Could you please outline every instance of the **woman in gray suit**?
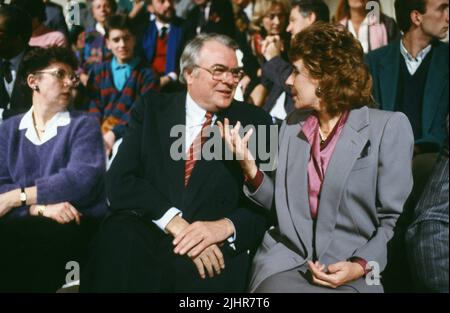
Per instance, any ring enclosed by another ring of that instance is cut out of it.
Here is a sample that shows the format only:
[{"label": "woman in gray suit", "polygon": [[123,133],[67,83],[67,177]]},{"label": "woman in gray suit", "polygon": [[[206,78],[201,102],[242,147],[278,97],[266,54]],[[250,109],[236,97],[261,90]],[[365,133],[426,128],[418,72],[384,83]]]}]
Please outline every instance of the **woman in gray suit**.
[{"label": "woman in gray suit", "polygon": [[238,135],[240,124],[230,129],[226,121],[219,125],[228,147],[234,151],[244,171],[247,181],[245,191],[248,197],[267,209],[276,209],[278,224],[267,232],[253,262],[250,292],[383,292],[379,277],[387,262],[387,244],[392,237],[394,227],[412,188],[411,162],[413,150],[413,134],[407,117],[401,113],[386,112],[370,108],[372,80],[363,60],[363,51],[360,44],[349,32],[324,23],[316,23],[297,35],[291,48],[290,55],[294,70],[287,83],[291,87],[296,109],[284,122],[280,130],[277,171],[272,177],[259,170],[247,146],[251,131],[242,138]]}]

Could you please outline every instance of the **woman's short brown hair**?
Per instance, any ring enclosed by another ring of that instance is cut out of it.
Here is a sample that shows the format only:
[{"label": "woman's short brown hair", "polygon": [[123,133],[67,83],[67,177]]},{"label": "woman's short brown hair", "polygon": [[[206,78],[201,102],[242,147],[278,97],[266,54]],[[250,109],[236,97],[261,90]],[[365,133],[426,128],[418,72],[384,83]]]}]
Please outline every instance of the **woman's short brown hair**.
[{"label": "woman's short brown hair", "polygon": [[334,115],[344,111],[372,104],[373,100],[371,93],[372,87],[372,79],[367,67],[364,63],[364,55],[363,50],[358,40],[354,38],[352,34],[341,27],[323,22],[317,22],[308,27],[295,36],[289,54],[292,63],[301,59],[306,69],[309,73],[310,77],[319,81],[320,92],[317,95],[321,100],[326,109],[329,114]]}]

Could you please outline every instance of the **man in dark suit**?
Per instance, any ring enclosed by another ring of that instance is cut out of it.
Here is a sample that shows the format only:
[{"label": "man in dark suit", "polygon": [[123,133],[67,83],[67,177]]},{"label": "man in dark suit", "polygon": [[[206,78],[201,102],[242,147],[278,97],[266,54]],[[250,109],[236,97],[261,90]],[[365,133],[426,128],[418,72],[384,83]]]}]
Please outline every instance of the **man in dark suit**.
[{"label": "man in dark suit", "polygon": [[428,152],[437,152],[446,137],[445,121],[449,107],[449,48],[448,44],[438,41],[446,38],[449,25],[449,0],[424,0],[412,2],[408,0],[395,0],[397,23],[404,34],[401,39],[368,54],[366,60],[373,77],[373,95],[382,110],[401,111],[407,115],[411,123],[415,137],[415,155]]},{"label": "man in dark suit", "polygon": [[223,34],[235,39],[235,32],[234,15],[231,3],[229,0],[194,0],[196,5],[189,13],[185,25],[186,35],[187,41],[193,38],[198,34],[202,32]]},{"label": "man in dark suit", "polygon": [[68,29],[63,12],[63,7],[60,5],[50,1],[51,0],[44,0],[45,8],[46,18],[44,22],[44,25],[50,28],[62,32],[68,39],[69,35]]},{"label": "man in dark suit", "polygon": [[[187,93],[167,94],[148,94],[139,101],[133,111],[129,130],[108,173],[107,190],[112,212],[102,225],[88,268],[82,271],[81,291],[88,292],[242,292],[246,290],[251,251],[258,246],[266,225],[266,219],[261,208],[245,199],[243,192],[244,177],[237,162],[223,157],[211,159],[196,154],[199,148],[217,140],[222,145],[221,135],[217,133],[210,138],[204,137],[206,129],[211,129],[215,122],[229,120],[232,125],[240,121],[242,125],[270,125],[270,118],[264,111],[244,103],[233,101],[234,91],[243,73],[237,66],[236,45],[229,37],[215,34],[201,34],[188,44],[181,57],[182,80],[187,84]],[[184,136],[178,139],[179,130]],[[180,145],[184,147],[180,153]]]},{"label": "man in dark suit", "polygon": [[449,155],[448,138],[446,138],[444,145],[432,174],[415,210],[413,222],[408,228],[406,235],[406,240],[409,265],[414,269],[412,273],[415,291],[424,292],[434,292],[449,293]]},{"label": "man in dark suit", "polygon": [[18,77],[20,64],[24,55],[29,48],[28,43],[32,32],[31,19],[27,13],[16,7],[9,5],[2,5],[0,8],[0,122],[14,115],[27,111],[31,105],[31,89],[21,82],[20,76]]},{"label": "man in dark suit", "polygon": [[146,60],[154,71],[160,78],[160,84],[161,88],[166,88],[162,91],[171,91],[170,87],[174,88],[178,80],[178,76],[179,70],[178,66],[184,42],[182,23],[183,21],[175,15],[173,0],[147,0],[147,4],[152,8],[152,13],[155,19],[149,21],[143,33],[141,46]]},{"label": "man in dark suit", "polygon": [[384,283],[388,292],[408,291],[411,286],[410,278],[415,269],[408,269],[404,241],[406,229],[412,220],[414,209],[434,166],[439,149],[447,136],[446,125],[446,119],[449,109],[449,45],[440,41],[446,37],[449,25],[449,0],[421,0],[417,1],[401,0],[396,0],[395,5],[397,22],[403,34],[402,38],[384,47],[371,52],[366,57],[366,62],[369,67],[373,80],[373,95],[380,109],[392,111],[402,111],[408,118],[412,127],[415,140],[413,164],[413,173],[414,185],[413,190],[397,223],[394,237],[391,241],[388,266],[383,274]]}]

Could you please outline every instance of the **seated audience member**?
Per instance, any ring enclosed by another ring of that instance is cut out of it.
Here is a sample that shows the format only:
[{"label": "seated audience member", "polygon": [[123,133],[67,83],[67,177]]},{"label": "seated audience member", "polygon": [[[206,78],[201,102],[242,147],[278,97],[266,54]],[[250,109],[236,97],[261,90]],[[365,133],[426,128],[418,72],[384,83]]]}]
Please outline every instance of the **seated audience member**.
[{"label": "seated audience member", "polygon": [[[264,42],[262,52],[266,61],[262,66],[262,84],[268,93],[264,103],[263,109],[270,113],[276,123],[281,123],[285,118],[294,108],[293,100],[290,94],[290,89],[285,83],[292,71],[292,65],[282,57],[281,57],[283,46],[280,40],[277,36],[268,36]],[[291,8],[288,25],[286,30],[291,36],[291,40],[302,30],[317,21],[329,22],[329,9],[326,3],[321,0],[301,0],[293,3]]]},{"label": "seated audience member", "polygon": [[69,33],[64,14],[64,10],[62,6],[49,0],[44,0],[46,17],[44,24],[51,29],[59,31],[64,34],[69,39]]},{"label": "seated audience member", "polygon": [[28,42],[32,32],[31,19],[28,13],[17,7],[9,5],[2,5],[0,8],[0,123],[10,117],[14,115],[26,112],[30,108],[31,102],[31,91],[27,86],[23,86],[17,78],[18,70],[24,56],[29,49]]},{"label": "seated audience member", "polygon": [[79,61],[83,69],[83,73],[80,75],[81,81],[85,86],[86,84],[89,72],[94,64],[98,64],[108,60],[112,57],[111,52],[107,49],[104,36],[105,34],[105,25],[106,19],[116,11],[116,4],[115,0],[92,0],[91,8],[92,10],[92,15],[95,21],[94,25],[87,28],[86,29],[82,36],[84,40],[84,45],[83,52]]},{"label": "seated audience member", "polygon": [[412,2],[408,0],[396,0],[395,5],[398,24],[403,33],[403,37],[399,40],[367,55],[366,61],[370,69],[374,81],[373,95],[381,110],[400,111],[406,114],[411,123],[415,139],[415,155],[427,152],[437,152],[447,135],[445,127],[449,108],[449,83],[448,79],[449,69],[449,45],[438,40],[446,38],[449,25],[449,0],[421,0]]},{"label": "seated audience member", "polygon": [[252,35],[251,41],[254,54],[259,58],[261,65],[264,61],[262,50],[262,44],[264,39],[268,36],[278,36],[282,44],[285,44],[287,51],[288,45],[288,37],[286,32],[286,28],[290,7],[289,2],[282,0],[258,0],[255,4],[255,9],[253,19],[251,25],[250,24]]},{"label": "seated audience member", "polygon": [[[398,39],[400,34],[395,20],[382,13],[381,5],[379,0],[371,1],[376,3],[376,7],[366,8],[369,0],[340,0],[333,20],[338,23],[346,27],[360,42],[363,47],[365,53],[375,50],[388,44]],[[372,10],[375,14],[368,14]],[[377,12],[379,12],[379,16],[377,16]]]},{"label": "seated audience member", "polygon": [[[254,16],[251,25],[251,45],[253,53],[257,57],[260,68],[258,69],[257,76],[261,78],[261,68],[265,61],[262,52],[264,40],[268,37],[273,37],[278,38],[281,46],[283,46],[283,56],[287,61],[287,52],[289,45],[289,37],[286,30],[287,21],[290,9],[290,3],[284,0],[259,0],[255,2]],[[250,101],[254,104],[260,107],[263,106],[267,95],[267,91],[264,87],[264,85],[259,84],[254,88],[250,94]]]},{"label": "seated audience member", "polygon": [[184,25],[185,31],[186,41],[192,40],[198,33],[216,33],[226,35],[232,38],[235,38],[235,32],[234,15],[231,3],[229,0],[193,0],[195,7],[189,12]]},{"label": "seated audience member", "polygon": [[449,293],[449,156],[448,139],[446,139],[442,150],[434,169],[415,210],[413,221],[408,228],[406,235],[406,241],[409,263],[412,269],[411,273],[413,277],[415,291],[422,292],[432,292]]},{"label": "seated audience member", "polygon": [[68,112],[67,108],[78,79],[73,72],[76,68],[76,58],[68,49],[57,47],[46,48],[37,48],[28,53],[22,61],[21,76],[28,87],[32,89],[32,107],[27,113],[10,118],[0,126],[0,252],[0,291],[13,291],[53,292],[64,284],[64,279],[67,273],[66,264],[70,261],[80,261],[81,254],[87,245],[91,229],[97,220],[102,217],[106,210],[106,202],[104,188],[105,161],[103,144],[99,126],[96,119],[86,114]]},{"label": "seated audience member", "polygon": [[145,58],[148,63],[159,78],[161,88],[175,84],[178,79],[179,67],[179,60],[183,47],[184,40],[183,35],[182,20],[175,16],[173,0],[147,0],[148,4],[152,6],[152,12],[155,17],[154,20],[149,21],[144,33],[142,40],[142,47]]},{"label": "seated audience member", "polygon": [[129,120],[129,113],[135,101],[141,96],[151,89],[156,89],[159,84],[153,73],[135,53],[136,38],[133,34],[133,29],[129,19],[126,15],[113,15],[108,18],[105,24],[105,31],[106,45],[113,55],[112,59],[94,67],[90,75],[87,86],[88,94],[90,100],[89,107],[89,112],[94,114],[100,122],[106,150],[108,156],[110,155],[112,147],[117,140],[122,138]]},{"label": "seated audience member", "polygon": [[403,35],[401,39],[368,54],[366,60],[373,78],[373,95],[380,109],[403,112],[408,117],[413,129],[415,141],[413,167],[414,188],[407,203],[403,214],[398,224],[390,255],[391,260],[383,276],[386,288],[391,291],[404,291],[411,287],[409,280],[412,274],[407,271],[407,263],[404,239],[406,229],[412,220],[413,212],[424,187],[434,166],[438,151],[447,136],[446,125],[446,117],[449,111],[449,44],[439,41],[447,36],[449,24],[449,0],[420,0],[416,1],[402,0],[396,0],[395,5],[397,21]]},{"label": "seated audience member", "polygon": [[[270,117],[263,110],[241,102],[233,101],[233,93],[243,73],[237,67],[236,44],[226,36],[214,34],[201,34],[187,45],[181,57],[181,74],[187,85],[187,92],[167,94],[161,93],[148,93],[139,100],[132,112],[129,129],[107,175],[107,192],[112,212],[103,223],[96,242],[93,246],[89,267],[82,272],[81,291],[98,292],[245,292],[251,255],[247,252],[256,248],[265,229],[266,219],[243,194],[242,189],[244,177],[236,161],[226,159],[222,152],[219,158],[207,159],[204,154],[198,155],[203,144],[207,145],[216,140],[222,145],[220,134],[207,138],[212,123],[228,118],[233,124],[239,120],[245,125],[270,125]],[[172,132],[174,126],[181,127],[182,137],[174,138]],[[181,153],[178,157],[173,154],[175,149]]]},{"label": "seated audience member", "polygon": [[231,133],[227,124],[221,127],[223,135],[229,146],[237,155],[247,181],[245,191],[248,197],[268,210],[275,209],[279,224],[267,232],[260,247],[253,260],[250,292],[383,292],[382,284],[367,284],[365,275],[379,275],[387,264],[387,245],[393,234],[394,227],[412,187],[411,161],[413,150],[413,135],[407,117],[402,113],[386,112],[370,108],[372,80],[363,59],[364,54],[360,44],[349,32],[327,23],[317,22],[297,34],[291,46],[290,55],[294,70],[288,80],[295,102],[295,110],[286,118],[280,130],[278,164],[274,178],[259,170],[246,147],[249,136],[242,138],[237,134],[236,126]]},{"label": "seated audience member", "polygon": [[19,7],[20,7],[30,15],[32,19],[32,34],[29,43],[30,46],[47,47],[54,46],[69,47],[67,39],[64,33],[52,29],[48,27],[44,24],[46,17],[45,5],[43,0],[12,0],[10,3]]}]

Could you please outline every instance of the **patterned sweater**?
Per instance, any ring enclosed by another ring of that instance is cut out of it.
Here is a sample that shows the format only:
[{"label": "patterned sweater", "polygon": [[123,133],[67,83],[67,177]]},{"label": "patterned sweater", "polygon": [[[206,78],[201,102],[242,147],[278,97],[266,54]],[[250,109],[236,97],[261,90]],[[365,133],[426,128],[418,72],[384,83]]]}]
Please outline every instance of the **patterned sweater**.
[{"label": "patterned sweater", "polygon": [[132,71],[122,90],[118,91],[114,84],[111,61],[107,61],[97,66],[95,66],[89,76],[87,87],[90,101],[89,106],[89,112],[95,115],[101,124],[103,134],[110,130],[114,132],[116,140],[122,137],[126,129],[129,119],[129,114],[135,101],[149,90],[157,90],[159,85],[159,81],[155,76],[150,68],[146,67],[142,62],[135,67]]}]

